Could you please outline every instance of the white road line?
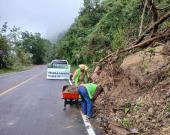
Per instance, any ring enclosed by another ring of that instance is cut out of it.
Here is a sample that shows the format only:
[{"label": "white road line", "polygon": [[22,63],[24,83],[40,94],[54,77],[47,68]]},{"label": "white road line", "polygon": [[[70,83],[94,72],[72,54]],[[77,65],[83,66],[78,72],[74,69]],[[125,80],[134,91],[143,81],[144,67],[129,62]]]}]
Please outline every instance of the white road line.
[{"label": "white road line", "polygon": [[70,79],[69,81],[70,85],[73,85]]},{"label": "white road line", "polygon": [[18,87],[22,85],[35,78],[43,74],[45,72],[42,72],[33,76],[18,84],[12,87],[1,93],[0,92],[0,97],[14,90]]},{"label": "white road line", "polygon": [[19,72],[7,73],[3,75],[0,75],[0,78],[5,77],[12,75],[14,75],[18,73],[24,72],[25,71],[21,71]]},{"label": "white road line", "polygon": [[[94,129],[93,130],[92,126],[90,122],[82,112],[80,111],[83,121],[85,125],[85,127],[89,135],[96,135]],[[71,80],[70,79],[69,82],[71,86],[72,84]]]},{"label": "white road line", "polygon": [[16,74],[19,74],[24,72],[31,71],[31,69],[27,69],[29,70],[25,70],[16,72],[7,73],[0,75],[0,78],[5,77],[12,76]]},{"label": "white road line", "polygon": [[32,67],[32,68],[21,71],[8,73],[2,74],[0,74],[0,78],[5,77],[11,76],[17,74],[19,74],[24,72],[31,71],[31,69],[36,68],[38,67],[36,66],[37,67]]},{"label": "white road line", "polygon": [[96,135],[93,128],[92,129],[92,124],[91,126],[90,122],[82,112],[80,111],[81,114],[85,125],[87,131],[89,135]]}]

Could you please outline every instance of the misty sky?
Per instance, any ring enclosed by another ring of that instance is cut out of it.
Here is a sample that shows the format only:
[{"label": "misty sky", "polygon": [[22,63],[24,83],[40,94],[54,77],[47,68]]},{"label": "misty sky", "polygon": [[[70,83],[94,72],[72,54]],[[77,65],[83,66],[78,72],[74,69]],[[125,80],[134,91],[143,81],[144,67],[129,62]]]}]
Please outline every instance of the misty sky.
[{"label": "misty sky", "polygon": [[52,39],[56,38],[59,33],[67,29],[74,21],[74,20],[78,15],[80,9],[83,5],[83,0],[0,0],[0,25],[1,25],[6,21],[7,21],[9,26],[13,26],[14,25],[21,28],[23,30],[27,30],[31,32],[39,32],[43,35],[42,36],[47,38]]}]

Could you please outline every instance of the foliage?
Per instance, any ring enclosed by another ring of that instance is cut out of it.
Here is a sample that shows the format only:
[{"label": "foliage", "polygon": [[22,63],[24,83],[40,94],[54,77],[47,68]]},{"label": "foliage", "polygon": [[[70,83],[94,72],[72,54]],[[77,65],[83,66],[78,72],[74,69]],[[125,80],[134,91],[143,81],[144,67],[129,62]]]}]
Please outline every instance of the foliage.
[{"label": "foliage", "polygon": [[42,36],[38,33],[33,34],[28,32],[22,32],[22,38],[23,40],[20,45],[22,47],[28,52],[31,54],[32,54],[32,60],[34,64],[40,64],[47,63],[51,58],[50,53],[51,55],[52,46],[50,42],[47,40],[40,37]]},{"label": "foliage", "polygon": [[165,111],[170,113],[170,105],[169,103],[165,109]]},{"label": "foliage", "polygon": [[51,42],[45,39],[43,39],[39,33],[32,34],[27,31],[23,32],[20,29],[20,28],[15,27],[15,26],[11,28],[8,27],[7,22],[5,22],[0,30],[0,69],[5,68],[9,68],[20,67],[23,65],[37,64],[41,64],[46,63],[51,60],[52,45]]},{"label": "foliage", "polygon": [[[115,51],[120,48],[124,47],[124,45],[130,44],[131,40],[137,39],[139,34],[139,28],[141,20],[142,13],[144,6],[144,0],[102,0],[104,1],[98,0],[84,0],[84,8],[81,9],[80,14],[75,20],[75,21],[71,26],[64,36],[64,37],[59,40],[55,45],[54,50],[55,58],[61,58],[68,59],[70,63],[76,65],[82,63],[90,64],[100,59],[105,56],[109,53]],[[144,30],[149,26],[152,19],[152,13],[149,6],[147,7],[144,19],[143,30]],[[161,8],[166,7],[170,1],[168,0],[155,0],[156,6]],[[161,10],[161,14],[163,14],[167,10]],[[169,24],[168,22],[164,23],[165,26]]]},{"label": "foliage", "polygon": [[[61,59],[67,59],[71,64],[76,65],[83,63],[90,65],[110,53],[131,43],[131,41],[137,38],[140,24],[142,12],[144,7],[144,1],[142,0],[84,0],[84,7],[80,11],[79,15],[71,26],[68,31],[61,34],[59,40],[54,45],[46,39],[42,38],[39,33],[31,33],[27,31],[24,32],[20,30],[20,28],[15,27],[9,28],[6,21],[0,29],[0,68],[15,66],[17,65],[40,64],[46,63],[52,59],[60,58]],[[162,15],[169,10],[169,6],[167,6],[170,2],[170,0],[154,0],[156,6],[160,11],[160,15]],[[144,15],[144,19],[143,30],[147,29],[152,19],[152,13],[150,7],[148,6]],[[165,27],[169,26],[169,21],[165,21],[161,27],[162,30]],[[150,50],[152,54],[153,50]]]},{"label": "foliage", "polygon": [[9,54],[9,46],[7,42],[7,40],[4,36],[0,35],[0,69],[2,67],[6,67],[7,65],[7,58]]},{"label": "foliage", "polygon": [[125,104],[124,111],[126,115],[131,109],[131,107],[132,107],[130,102],[129,102]]},{"label": "foliage", "polygon": [[128,128],[132,128],[133,127],[133,123],[128,120],[130,119],[126,118],[123,118],[120,122],[122,126]]},{"label": "foliage", "polygon": [[[131,23],[134,25],[140,19],[138,15],[142,10],[138,8],[141,3],[140,0],[134,0],[130,1],[118,0],[117,1],[111,0],[106,0],[102,2],[98,1],[88,0],[84,0],[84,7],[85,8],[81,9],[79,17],[78,17],[62,39],[56,43],[54,51],[56,55],[55,57],[63,58],[67,58],[71,63],[76,65],[80,63],[85,63],[89,64],[98,60],[106,55],[112,51],[114,51],[122,46],[125,34],[129,29],[124,25]],[[92,5],[92,4],[96,3],[98,4]],[[137,32],[136,28],[134,31]]]}]

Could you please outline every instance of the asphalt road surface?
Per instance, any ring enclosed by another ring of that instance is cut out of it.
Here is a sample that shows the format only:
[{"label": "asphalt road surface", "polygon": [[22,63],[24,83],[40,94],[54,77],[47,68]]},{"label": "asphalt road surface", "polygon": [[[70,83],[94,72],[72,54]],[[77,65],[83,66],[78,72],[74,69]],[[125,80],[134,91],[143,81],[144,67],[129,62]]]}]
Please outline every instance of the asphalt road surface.
[{"label": "asphalt road surface", "polygon": [[79,110],[75,107],[71,108],[68,105],[67,111],[63,111],[63,101],[61,98],[61,90],[62,86],[69,83],[68,81],[64,80],[46,80],[46,66],[38,66],[29,70],[10,74],[0,75],[0,135],[86,135],[88,134],[85,127]]}]

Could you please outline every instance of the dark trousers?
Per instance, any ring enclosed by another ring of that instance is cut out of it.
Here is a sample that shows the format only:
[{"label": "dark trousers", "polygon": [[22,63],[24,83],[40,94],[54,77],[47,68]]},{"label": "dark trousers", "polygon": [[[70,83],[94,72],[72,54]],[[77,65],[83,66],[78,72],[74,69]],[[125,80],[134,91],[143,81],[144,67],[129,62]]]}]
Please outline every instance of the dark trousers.
[{"label": "dark trousers", "polygon": [[92,115],[92,103],[91,99],[90,99],[87,91],[85,87],[83,86],[79,86],[78,88],[78,92],[81,97],[81,102],[82,112],[89,117],[93,116]]}]

